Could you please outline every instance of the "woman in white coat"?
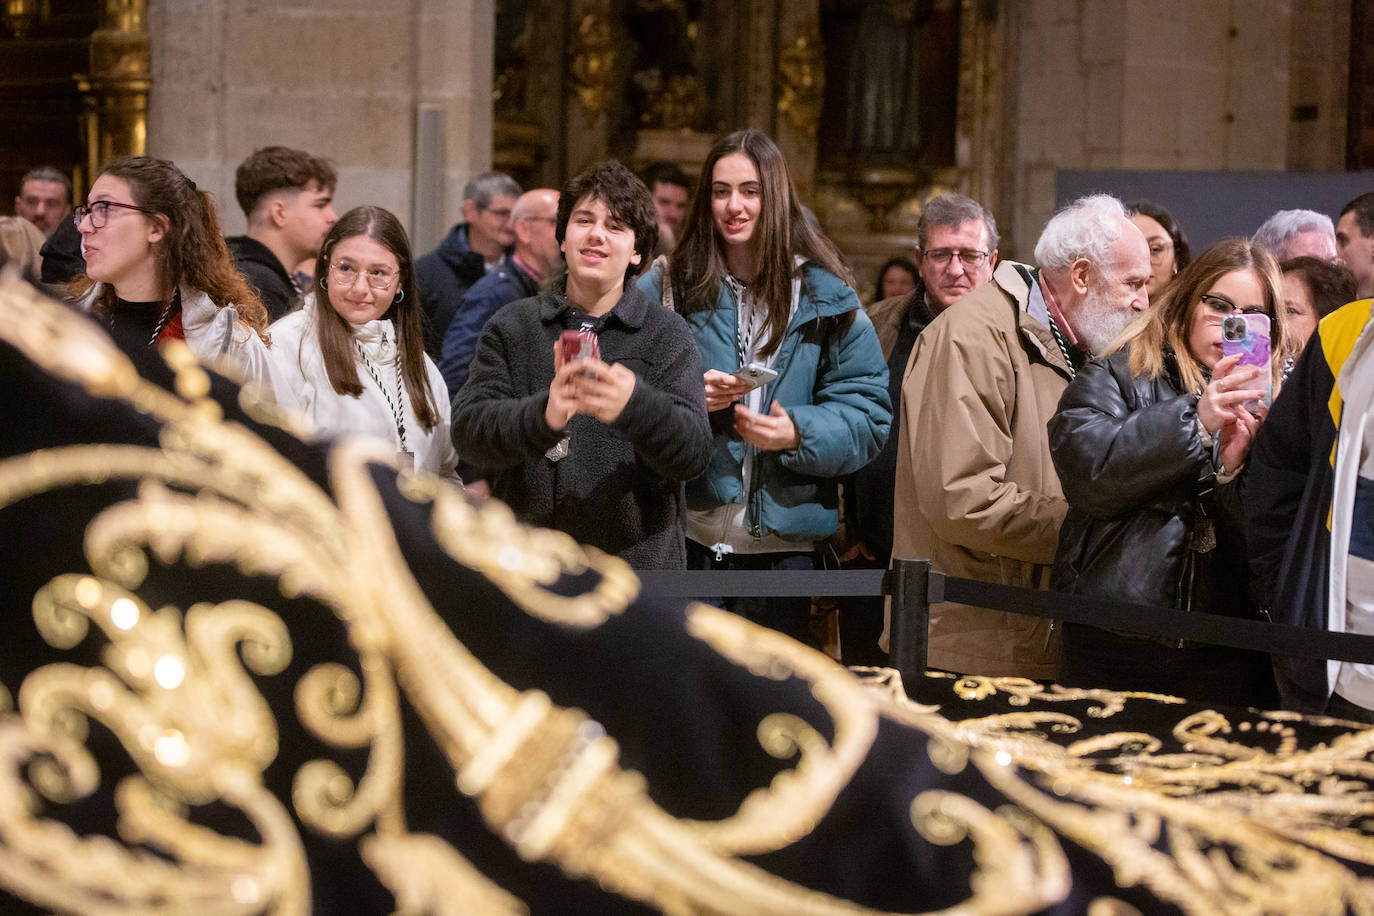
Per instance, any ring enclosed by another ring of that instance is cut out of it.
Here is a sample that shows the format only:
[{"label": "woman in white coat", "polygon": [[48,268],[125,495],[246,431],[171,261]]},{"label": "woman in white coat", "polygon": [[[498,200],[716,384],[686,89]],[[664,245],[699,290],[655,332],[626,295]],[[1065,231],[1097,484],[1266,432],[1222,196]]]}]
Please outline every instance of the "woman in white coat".
[{"label": "woman in white coat", "polygon": [[295,401],[318,432],[330,438],[356,433],[384,440],[396,447],[398,467],[427,471],[456,480],[457,457],[450,438],[449,396],[438,367],[424,354],[421,311],[408,238],[397,217],[383,208],[364,206],[346,212],[325,236],[315,265],[316,287],[301,308],[271,325],[273,362],[294,392]]},{"label": "woman in white coat", "polygon": [[267,311],[234,266],[220,230],[213,200],[170,161],[144,156],[115,158],[104,165],[92,185],[85,204],[74,209],[73,220],[81,235],[85,272],[68,287],[79,306],[108,327],[123,347],[152,347],[170,339],[184,340],[197,358],[237,377],[237,381],[266,385],[264,394],[286,407],[295,405],[273,376],[266,335]]}]

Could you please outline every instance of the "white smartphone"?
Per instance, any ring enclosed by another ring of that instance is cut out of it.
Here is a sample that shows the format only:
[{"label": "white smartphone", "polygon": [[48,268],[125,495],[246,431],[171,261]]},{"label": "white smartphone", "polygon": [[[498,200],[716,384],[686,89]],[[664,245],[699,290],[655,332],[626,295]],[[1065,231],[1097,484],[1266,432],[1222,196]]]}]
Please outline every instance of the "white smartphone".
[{"label": "white smartphone", "polygon": [[777,377],[777,371],[757,362],[753,362],[736,370],[731,374],[747,383],[754,389],[770,382]]}]

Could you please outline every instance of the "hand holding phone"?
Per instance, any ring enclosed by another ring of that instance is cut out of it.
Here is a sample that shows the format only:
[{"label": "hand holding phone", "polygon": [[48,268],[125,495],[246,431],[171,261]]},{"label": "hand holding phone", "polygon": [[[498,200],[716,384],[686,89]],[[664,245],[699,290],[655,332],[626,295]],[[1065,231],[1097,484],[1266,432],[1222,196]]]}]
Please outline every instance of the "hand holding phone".
[{"label": "hand holding phone", "polygon": [[704,373],[703,377],[708,413],[727,408],[749,392],[753,386],[748,382],[730,373],[715,369],[707,369]]},{"label": "hand holding phone", "polygon": [[769,383],[777,377],[777,371],[757,362],[753,362],[736,370],[731,374],[749,385],[750,389],[756,388]]}]

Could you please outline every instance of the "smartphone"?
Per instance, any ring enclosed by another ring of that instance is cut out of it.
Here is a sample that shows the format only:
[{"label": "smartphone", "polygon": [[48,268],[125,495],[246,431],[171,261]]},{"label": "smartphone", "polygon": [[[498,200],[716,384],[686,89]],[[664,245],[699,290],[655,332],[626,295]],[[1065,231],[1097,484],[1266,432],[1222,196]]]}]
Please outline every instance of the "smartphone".
[{"label": "smartphone", "polygon": [[[1270,321],[1268,315],[1258,314],[1231,315],[1224,317],[1222,325],[1222,348],[1224,357],[1240,354],[1239,366],[1257,366],[1260,372],[1259,377],[1251,383],[1254,387],[1263,387],[1265,391],[1263,402],[1267,407],[1272,401]],[[1248,401],[1243,405],[1254,414],[1259,411],[1259,401]]]},{"label": "smartphone", "polygon": [[565,330],[560,335],[558,343],[561,360],[563,364],[580,359],[600,359],[598,336],[594,330]]},{"label": "smartphone", "polygon": [[769,383],[777,377],[777,371],[757,362],[753,362],[736,370],[731,374],[750,384],[751,388],[756,388]]}]

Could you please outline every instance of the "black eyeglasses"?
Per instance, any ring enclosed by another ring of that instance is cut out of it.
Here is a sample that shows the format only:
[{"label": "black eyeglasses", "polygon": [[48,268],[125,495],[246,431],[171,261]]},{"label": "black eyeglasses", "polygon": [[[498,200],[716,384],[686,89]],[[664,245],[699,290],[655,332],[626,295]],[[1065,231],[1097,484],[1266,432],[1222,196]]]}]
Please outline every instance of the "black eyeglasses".
[{"label": "black eyeglasses", "polygon": [[961,249],[941,248],[923,252],[923,257],[930,260],[937,267],[942,268],[950,264],[956,256],[966,268],[976,268],[989,256],[989,252],[975,249]]},{"label": "black eyeglasses", "polygon": [[105,200],[100,200],[87,205],[78,206],[73,211],[72,217],[74,225],[79,229],[82,220],[89,215],[93,228],[98,230],[104,227],[108,221],[110,208],[115,207],[150,214],[156,211],[134,205]]},{"label": "black eyeglasses", "polygon": [[1212,293],[1204,293],[1199,296],[1200,301],[1210,309],[1213,317],[1218,320],[1228,314],[1236,313],[1246,315],[1263,315],[1267,314],[1266,306],[1258,305],[1241,306],[1233,302],[1227,297]]}]

